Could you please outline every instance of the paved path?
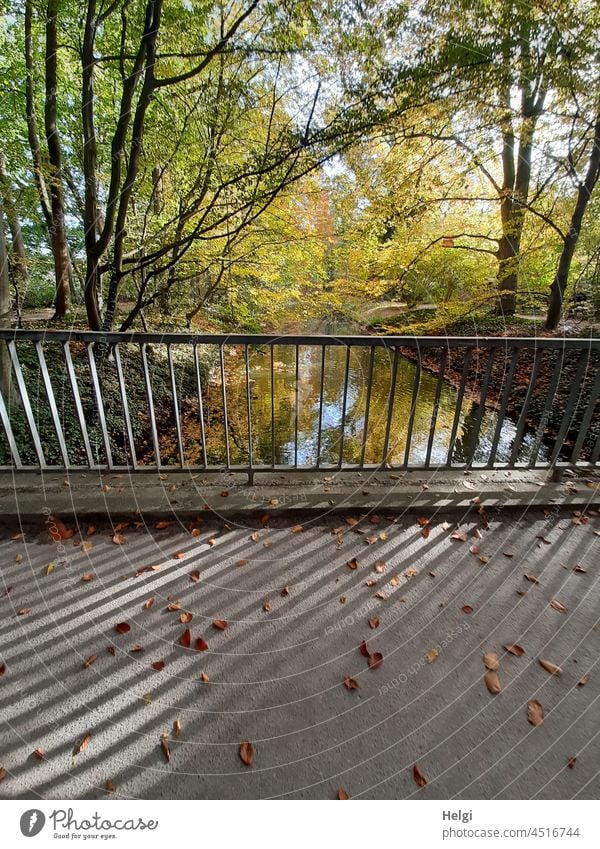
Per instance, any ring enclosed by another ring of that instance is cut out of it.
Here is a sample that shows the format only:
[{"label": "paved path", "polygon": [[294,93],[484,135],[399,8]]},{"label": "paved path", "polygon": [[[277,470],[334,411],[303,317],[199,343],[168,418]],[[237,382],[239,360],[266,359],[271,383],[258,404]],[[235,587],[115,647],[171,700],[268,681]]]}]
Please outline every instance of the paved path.
[{"label": "paved path", "polygon": [[[25,539],[11,540],[8,527],[0,539],[2,592],[0,596],[0,663],[7,667],[0,680],[0,766],[8,772],[0,786],[2,798],[103,798],[107,779],[114,783],[116,797],[169,798],[335,798],[341,786],[354,798],[597,798],[600,793],[600,669],[599,518],[592,509],[589,523],[574,524],[571,511],[490,509],[488,528],[474,505],[461,522],[468,541],[455,540],[445,517],[431,514],[426,537],[415,516],[381,516],[378,525],[366,518],[353,527],[341,516],[322,519],[274,517],[268,526],[226,526],[207,517],[189,530],[175,524],[163,529],[133,525],[121,530],[122,545],[111,542],[112,528],[99,524],[83,550],[79,536],[55,544],[41,525],[24,527]],[[483,653],[497,652],[502,692],[492,696],[485,687]],[[534,698],[543,705],[546,720],[537,728],[527,721],[527,703]],[[372,670],[358,647],[364,639],[384,660]],[[252,740],[256,755],[250,768],[240,761],[238,746]],[[562,666],[562,676],[552,676],[538,664],[539,657]],[[416,762],[429,782],[420,790],[411,773]],[[505,643],[521,644],[526,653],[519,657],[502,651]],[[170,735],[171,760],[167,762],[160,743],[164,732]],[[178,645],[186,626],[191,629],[192,649]],[[78,755],[72,751],[89,733],[92,740]],[[348,691],[342,681],[352,676],[361,687]],[[208,643],[208,652],[193,648],[201,635]],[[189,626],[179,622],[182,611],[194,614]],[[216,630],[213,619],[228,620],[227,630]],[[128,634],[115,631],[118,622],[132,626]],[[567,608],[563,613],[549,605],[555,598]],[[168,612],[169,601],[180,601],[180,609]],[[95,654],[98,659],[86,669],[83,662]],[[161,567],[136,575],[140,567]],[[589,683],[576,685],[589,672]]]}]

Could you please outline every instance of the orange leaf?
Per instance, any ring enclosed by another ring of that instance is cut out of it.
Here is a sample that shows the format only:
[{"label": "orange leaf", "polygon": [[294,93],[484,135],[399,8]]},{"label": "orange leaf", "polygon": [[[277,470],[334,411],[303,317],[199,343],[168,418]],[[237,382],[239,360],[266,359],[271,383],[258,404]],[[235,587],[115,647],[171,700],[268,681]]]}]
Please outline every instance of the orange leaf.
[{"label": "orange leaf", "polygon": [[542,705],[539,701],[534,699],[529,701],[527,707],[527,718],[531,725],[538,726],[544,722],[544,710]]},{"label": "orange leaf", "polygon": [[551,607],[559,612],[563,613],[567,613],[567,608],[559,601],[557,599],[553,599],[550,603]]},{"label": "orange leaf", "polygon": [[216,620],[213,620],[212,624],[215,629],[223,631],[224,630],[228,627],[228,625],[227,621],[219,619],[214,619]]},{"label": "orange leaf", "polygon": [[582,687],[586,685],[588,683],[590,679],[590,675],[586,674],[578,681],[577,685],[578,687]]},{"label": "orange leaf", "polygon": [[347,562],[347,566],[351,569],[353,570],[357,569],[359,565],[358,562],[356,558],[352,558],[351,560]]},{"label": "orange leaf", "polygon": [[503,647],[506,651],[514,655],[519,657],[525,654],[525,650],[521,646],[517,644],[504,644]]},{"label": "orange leaf", "polygon": [[369,658],[371,653],[369,652],[368,647],[366,641],[363,640],[359,646],[359,650],[362,656]]},{"label": "orange leaf", "polygon": [[67,529],[63,522],[57,516],[50,516],[49,533],[53,541],[66,540],[72,538],[75,533],[75,529]]},{"label": "orange leaf", "polygon": [[557,665],[550,661],[543,659],[539,659],[539,663],[545,671],[552,675],[559,676],[562,674],[562,669]]},{"label": "orange leaf", "polygon": [[109,777],[106,782],[105,787],[106,791],[110,793],[114,792],[115,790],[115,786],[112,780]]},{"label": "orange leaf", "polygon": [[153,606],[154,602],[154,598],[151,598],[147,599],[143,606],[144,609],[149,609]]},{"label": "orange leaf", "polygon": [[188,624],[191,622],[193,618],[193,614],[189,612],[182,612],[179,617],[182,624]]},{"label": "orange leaf", "polygon": [[172,520],[158,520],[154,525],[155,529],[164,529],[168,527],[173,523]]},{"label": "orange leaf", "polygon": [[76,755],[84,751],[88,746],[91,741],[92,737],[91,733],[88,732],[79,742],[75,747],[72,754]]},{"label": "orange leaf", "polygon": [[92,665],[94,664],[97,659],[97,654],[96,656],[95,654],[90,656],[85,660],[83,664],[84,668],[88,668]]},{"label": "orange leaf", "polygon": [[252,743],[248,741],[245,741],[240,744],[239,751],[239,756],[243,763],[247,766],[251,766],[254,759],[255,751],[254,747]]},{"label": "orange leaf", "polygon": [[346,790],[342,788],[339,788],[337,792],[337,796],[338,800],[347,800],[350,798]]},{"label": "orange leaf", "polygon": [[343,682],[344,686],[349,690],[356,689],[360,688],[360,684],[354,678],[350,677],[346,677]]},{"label": "orange leaf", "polygon": [[125,542],[125,538],[122,534],[115,533],[112,538],[112,542],[117,545],[123,545]]},{"label": "orange leaf", "polygon": [[209,678],[207,674],[204,672],[203,671],[200,675],[200,679],[203,683],[207,683],[209,682]]},{"label": "orange leaf", "polygon": [[272,612],[272,603],[268,600],[263,603],[263,611],[268,612],[268,613]]},{"label": "orange leaf", "polygon": [[488,670],[495,671],[499,668],[499,659],[496,653],[492,652],[484,654],[483,658],[484,664]]},{"label": "orange leaf", "polygon": [[378,668],[382,664],[383,660],[383,654],[379,652],[374,652],[369,656],[368,660],[368,664],[369,668],[374,669]]},{"label": "orange leaf", "polygon": [[301,525],[295,525],[290,528],[291,532],[295,534],[300,533],[304,531],[304,527]]},{"label": "orange leaf", "polygon": [[489,692],[494,695],[500,693],[502,688],[501,687],[500,681],[496,671],[491,670],[486,673],[484,677],[484,681]]},{"label": "orange leaf", "polygon": [[39,747],[34,750],[33,755],[39,760],[44,760],[45,754],[45,752],[43,748]]}]

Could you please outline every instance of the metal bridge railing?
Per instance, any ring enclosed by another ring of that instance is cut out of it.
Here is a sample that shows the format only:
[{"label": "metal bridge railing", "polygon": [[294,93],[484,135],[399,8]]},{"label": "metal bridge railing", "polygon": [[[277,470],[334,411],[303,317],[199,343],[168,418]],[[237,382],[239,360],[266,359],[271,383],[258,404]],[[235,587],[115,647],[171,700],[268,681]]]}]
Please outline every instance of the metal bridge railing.
[{"label": "metal bridge railing", "polygon": [[553,468],[597,465],[600,453],[600,340],[492,337],[406,337],[214,335],[1,330],[0,335],[0,469],[6,470],[65,470],[98,469],[144,471],[173,470],[246,472],[275,471],[465,468]]}]

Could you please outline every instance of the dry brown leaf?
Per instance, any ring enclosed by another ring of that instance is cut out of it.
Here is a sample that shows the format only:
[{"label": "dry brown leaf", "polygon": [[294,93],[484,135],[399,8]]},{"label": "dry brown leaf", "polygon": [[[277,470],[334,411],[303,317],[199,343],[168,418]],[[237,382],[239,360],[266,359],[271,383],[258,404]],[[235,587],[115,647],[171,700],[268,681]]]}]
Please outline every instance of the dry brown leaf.
[{"label": "dry brown leaf", "polygon": [[466,532],[462,531],[456,531],[451,534],[450,538],[454,540],[465,542],[467,541],[468,537]]},{"label": "dry brown leaf", "polygon": [[144,651],[143,645],[139,644],[135,644],[130,650],[131,653],[138,653]]},{"label": "dry brown leaf", "polygon": [[89,745],[91,741],[92,737],[91,733],[88,732],[76,745],[73,750],[73,754],[76,755],[84,751]]},{"label": "dry brown leaf", "polygon": [[375,629],[379,627],[380,623],[380,621],[378,617],[373,617],[368,620],[369,627],[374,630]]},{"label": "dry brown leaf", "polygon": [[6,778],[8,774],[5,768],[1,767],[0,768],[0,782],[1,782]]},{"label": "dry brown leaf", "polygon": [[468,604],[466,604],[462,606],[462,611],[466,614],[472,614],[474,610],[472,606]]},{"label": "dry brown leaf", "polygon": [[353,527],[359,524],[359,520],[356,519],[352,517],[346,517],[345,520],[346,524],[352,527]]},{"label": "dry brown leaf", "polygon": [[119,633],[123,634],[127,633],[131,630],[131,626],[126,622],[120,622],[122,623],[117,623],[115,626],[115,630]]},{"label": "dry brown leaf", "polygon": [[45,756],[45,751],[43,748],[39,747],[34,750],[33,754],[39,761],[44,760]]},{"label": "dry brown leaf", "polygon": [[185,629],[181,636],[179,640],[180,645],[185,648],[189,648],[191,644],[191,633],[190,629]]},{"label": "dry brown leaf", "polygon": [[499,666],[499,658],[495,652],[488,652],[483,656],[483,660],[484,664],[488,670],[494,671],[498,670]]},{"label": "dry brown leaf", "polygon": [[204,672],[203,671],[200,675],[200,680],[204,683],[208,683],[209,681],[209,676]]},{"label": "dry brown leaf", "polygon": [[19,616],[23,616],[29,614],[32,608],[24,607],[17,611],[17,615]]},{"label": "dry brown leaf", "polygon": [[558,600],[557,599],[553,599],[550,603],[551,607],[559,612],[563,613],[567,613],[567,608]]},{"label": "dry brown leaf", "polygon": [[163,733],[160,738],[161,746],[164,756],[167,762],[169,762],[171,758],[171,754],[170,747],[169,738],[168,734]]},{"label": "dry brown leaf", "polygon": [[116,654],[116,650],[114,646],[113,645],[109,645],[106,650],[110,655],[114,657]]},{"label": "dry brown leaf", "polygon": [[413,778],[416,784],[421,788],[426,786],[428,782],[424,774],[418,765],[414,763],[413,768]]},{"label": "dry brown leaf", "polygon": [[268,600],[267,600],[263,603],[262,610],[269,613],[272,612],[272,603]]},{"label": "dry brown leaf", "polygon": [[106,791],[110,793],[114,792],[115,790],[115,786],[112,780],[109,777],[106,782],[105,787]]},{"label": "dry brown leaf", "polygon": [[259,534],[258,532],[254,532],[250,535],[249,539],[254,542],[258,542],[260,538]]},{"label": "dry brown leaf", "polygon": [[519,657],[525,654],[525,650],[521,646],[517,644],[504,644],[503,647],[506,651],[514,655]]},{"label": "dry brown leaf", "polygon": [[567,767],[571,769],[575,767],[577,761],[577,757],[573,756],[568,759],[567,763]]},{"label": "dry brown leaf", "polygon": [[143,606],[144,609],[150,609],[153,605],[155,600],[153,597],[146,600]]},{"label": "dry brown leaf", "polygon": [[154,525],[155,530],[156,529],[163,529],[167,528],[171,525],[173,524],[172,520],[158,520]]},{"label": "dry brown leaf", "polygon": [[347,565],[349,569],[355,570],[358,568],[359,564],[356,558],[352,558],[352,559],[348,561],[346,565]]},{"label": "dry brown leaf", "polygon": [[188,624],[192,621],[193,617],[193,614],[189,612],[182,612],[179,617],[181,623],[184,624]]},{"label": "dry brown leaf", "polygon": [[425,653],[425,658],[429,664],[433,662],[438,658],[439,654],[439,652],[434,648]]},{"label": "dry brown leaf", "polygon": [[359,647],[359,651],[361,655],[367,658],[369,658],[371,653],[370,652],[367,645],[366,641],[363,640],[360,644]]},{"label": "dry brown leaf", "polygon": [[562,674],[562,669],[557,665],[550,661],[543,659],[539,659],[539,663],[546,671],[552,675],[559,676]]},{"label": "dry brown leaf", "polygon": [[125,538],[122,534],[116,533],[112,536],[112,540],[113,544],[119,545],[123,545],[125,542]]},{"label": "dry brown leaf", "polygon": [[162,660],[158,660],[160,661],[156,661],[151,664],[152,668],[156,671],[162,671],[165,667],[165,662]]},{"label": "dry brown leaf", "polygon": [[351,677],[346,677],[343,682],[344,686],[349,690],[356,689],[360,688],[360,684],[355,678]]},{"label": "dry brown leaf", "polygon": [[534,699],[529,701],[527,707],[527,718],[531,725],[538,726],[544,722],[544,710],[542,705],[538,700]]},{"label": "dry brown leaf", "polygon": [[582,687],[586,685],[588,683],[590,679],[590,675],[586,674],[578,681],[577,685],[578,687]]},{"label": "dry brown leaf", "polygon": [[72,538],[75,533],[75,529],[67,529],[63,522],[57,516],[49,516],[50,522],[48,530],[53,541],[57,542],[62,540],[63,541]]},{"label": "dry brown leaf", "polygon": [[339,788],[337,792],[337,799],[340,800],[347,800],[350,798],[347,792],[344,788]]},{"label": "dry brown leaf", "polygon": [[253,762],[255,753],[254,745],[249,741],[245,741],[240,744],[239,751],[239,756],[243,763],[247,766],[251,766]]},{"label": "dry brown leaf", "polygon": [[0,677],[4,675],[6,671],[6,665],[4,664],[0,664]]},{"label": "dry brown leaf", "polygon": [[375,652],[369,655],[368,661],[368,665],[370,669],[376,669],[382,664],[383,660],[383,654],[379,652]]},{"label": "dry brown leaf", "polygon": [[83,664],[84,669],[85,668],[89,668],[92,664],[93,665],[97,659],[97,655],[93,654],[86,659]]},{"label": "dry brown leaf", "polygon": [[525,573],[524,578],[528,581],[535,584],[539,584],[540,582],[537,576],[530,574],[526,574]]},{"label": "dry brown leaf", "polygon": [[396,576],[392,576],[389,582],[391,586],[398,586],[401,582],[401,581],[398,575],[394,575]]},{"label": "dry brown leaf", "polygon": [[304,531],[304,527],[301,525],[295,525],[290,528],[291,532],[295,534],[300,533]]},{"label": "dry brown leaf", "polygon": [[501,686],[499,678],[495,670],[489,670],[484,677],[484,681],[488,690],[492,694],[497,694],[501,692]]},{"label": "dry brown leaf", "polygon": [[379,591],[374,594],[375,599],[376,598],[382,600],[387,600],[387,597],[383,591]]},{"label": "dry brown leaf", "polygon": [[190,574],[190,580],[195,583],[200,581],[200,571],[198,570],[193,570]]},{"label": "dry brown leaf", "polygon": [[289,596],[289,590],[288,586],[284,586],[280,592],[280,595],[283,597]]},{"label": "dry brown leaf", "polygon": [[178,718],[174,721],[173,726],[173,732],[176,737],[180,737],[181,733],[181,724],[179,719]]},{"label": "dry brown leaf", "polygon": [[228,624],[226,620],[218,619],[214,619],[216,620],[213,620],[212,624],[215,629],[223,631],[224,630],[228,627]]},{"label": "dry brown leaf", "polygon": [[154,571],[160,571],[160,565],[152,565],[150,566],[140,567],[135,574],[135,578],[142,574]]}]

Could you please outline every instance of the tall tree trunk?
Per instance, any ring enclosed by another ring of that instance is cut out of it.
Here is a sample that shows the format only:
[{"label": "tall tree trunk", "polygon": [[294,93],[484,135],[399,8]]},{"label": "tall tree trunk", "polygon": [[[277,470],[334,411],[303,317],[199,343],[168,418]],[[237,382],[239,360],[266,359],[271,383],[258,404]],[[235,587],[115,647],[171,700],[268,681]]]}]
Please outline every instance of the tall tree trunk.
[{"label": "tall tree trunk", "polygon": [[570,226],[564,241],[563,247],[553,282],[550,288],[550,296],[548,309],[546,317],[545,328],[549,330],[555,330],[560,320],[564,298],[569,276],[571,265],[581,230],[583,219],[593,191],[600,176],[600,114],[596,119],[593,144],[584,181],[579,185],[576,202],[571,219]]},{"label": "tall tree trunk", "polygon": [[52,220],[51,236],[53,252],[56,283],[55,318],[64,317],[69,309],[70,301],[69,268],[70,264],[65,225],[64,196],[61,169],[61,148],[57,125],[57,87],[58,83],[57,70],[57,24],[58,0],[48,0],[46,23],[46,88],[44,116],[50,168],[50,200]]},{"label": "tall tree trunk", "polygon": [[12,242],[13,264],[16,287],[20,284],[24,287],[27,283],[28,273],[27,258],[20,224],[11,185],[5,166],[4,155],[0,152],[0,204],[4,209],[11,234]]},{"label": "tall tree trunk", "polygon": [[[11,328],[11,310],[10,281],[8,257],[5,235],[3,210],[0,205],[0,329]],[[4,342],[0,340],[0,391],[4,398],[6,406],[10,409],[12,389],[11,382],[11,367],[7,348]]]}]

